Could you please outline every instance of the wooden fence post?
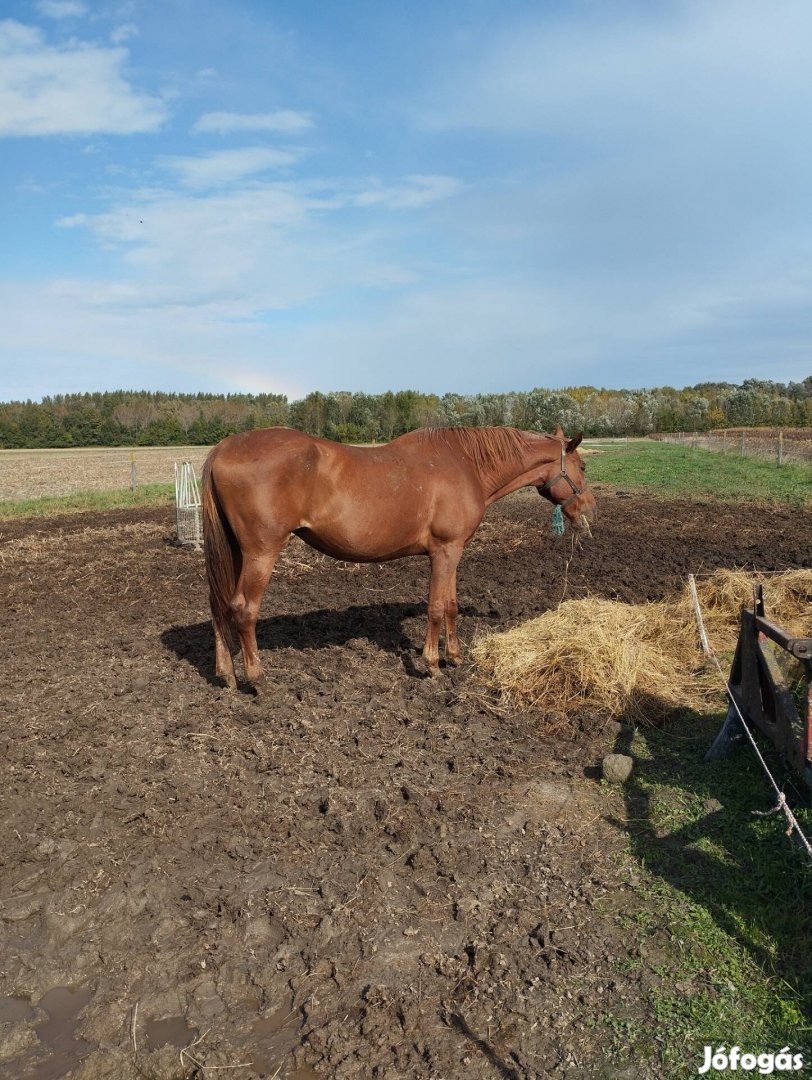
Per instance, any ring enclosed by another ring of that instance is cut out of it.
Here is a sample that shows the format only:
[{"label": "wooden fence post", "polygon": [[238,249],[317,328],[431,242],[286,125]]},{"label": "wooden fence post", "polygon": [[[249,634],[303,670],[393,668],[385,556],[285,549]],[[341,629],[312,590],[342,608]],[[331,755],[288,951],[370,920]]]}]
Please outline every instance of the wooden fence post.
[{"label": "wooden fence post", "polygon": [[131,491],[135,492],[137,488],[137,469],[135,452],[133,451],[130,456],[131,466]]},{"label": "wooden fence post", "polygon": [[783,461],[783,431],[779,430],[778,438],[777,451],[777,467],[781,468]]}]

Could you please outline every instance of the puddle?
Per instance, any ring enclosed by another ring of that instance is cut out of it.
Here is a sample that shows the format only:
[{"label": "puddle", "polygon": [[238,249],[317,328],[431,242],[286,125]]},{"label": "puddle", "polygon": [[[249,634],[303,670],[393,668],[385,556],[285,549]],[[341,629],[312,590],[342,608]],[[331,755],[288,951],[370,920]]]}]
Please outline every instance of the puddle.
[{"label": "puddle", "polygon": [[[298,1011],[284,1005],[268,1016],[257,1019],[253,1025],[252,1032],[255,1050],[252,1056],[252,1067],[258,1077],[272,1077],[277,1075],[280,1065],[290,1053],[299,1043],[299,1031],[301,1019]],[[286,1080],[322,1080],[318,1073],[305,1066],[291,1071],[282,1071],[278,1075]]]},{"label": "puddle", "polygon": [[[75,988],[55,987],[40,999],[35,1010],[27,1001],[15,998],[0,998],[0,1023],[18,1023],[33,1020],[40,1011],[47,1017],[34,1025],[41,1046],[27,1050],[22,1056],[5,1063],[6,1072],[2,1075],[10,1080],[59,1080],[72,1071],[94,1047],[76,1035],[79,1012],[91,1001],[92,991],[86,987]],[[44,1050],[48,1057],[41,1057]]]},{"label": "puddle", "polygon": [[[4,1080],[60,1080],[74,1069],[94,1048],[76,1034],[79,1014],[93,997],[90,988],[57,987],[45,994],[35,1007],[24,998],[0,997],[0,1023],[24,1023],[33,1021],[44,1012],[47,1017],[34,1025],[40,1045],[5,1063]],[[299,1044],[300,1014],[287,1004],[267,1016],[257,1018],[252,1025],[249,1052],[253,1074],[257,1079],[277,1076],[282,1080],[324,1080],[319,1074],[308,1067],[293,1068],[289,1056]],[[152,1051],[167,1045],[180,1049],[189,1046],[198,1035],[198,1031],[188,1026],[184,1016],[179,1015],[147,1022],[144,1033],[145,1048]],[[50,1056],[42,1059],[43,1050]]]},{"label": "puddle", "polygon": [[299,1023],[298,1012],[287,1007],[283,1006],[268,1017],[258,1019],[253,1026],[253,1034],[262,1039],[271,1037],[288,1028],[296,1029]]},{"label": "puddle", "polygon": [[78,1013],[91,1001],[92,993],[88,987],[73,989],[65,987],[56,987],[45,994],[38,1004],[39,1008],[47,1013],[48,1018],[35,1027],[41,1043],[51,1052],[51,1057],[40,1065],[32,1076],[32,1080],[58,1080],[74,1067],[91,1049],[91,1045],[76,1036]]},{"label": "puddle", "polygon": [[33,1019],[35,1011],[27,1000],[21,998],[7,997],[0,997],[0,1023],[9,1023],[25,1021]]},{"label": "puddle", "polygon": [[[252,1073],[257,1079],[277,1076],[282,1080],[323,1080],[319,1075],[307,1067],[285,1071],[283,1063],[299,1043],[300,1014],[286,1005],[278,1009],[268,1016],[259,1018],[253,1023],[250,1047],[245,1050],[245,1060],[250,1060]],[[197,1030],[189,1028],[184,1016],[175,1016],[164,1019],[149,1021],[145,1028],[145,1047],[151,1051],[168,1044],[180,1049],[188,1046],[198,1035]]]},{"label": "puddle", "polygon": [[180,1049],[188,1046],[196,1038],[198,1033],[196,1029],[189,1028],[184,1016],[174,1016],[165,1019],[148,1021],[145,1028],[145,1040],[147,1049],[154,1050],[166,1045],[170,1045]]}]

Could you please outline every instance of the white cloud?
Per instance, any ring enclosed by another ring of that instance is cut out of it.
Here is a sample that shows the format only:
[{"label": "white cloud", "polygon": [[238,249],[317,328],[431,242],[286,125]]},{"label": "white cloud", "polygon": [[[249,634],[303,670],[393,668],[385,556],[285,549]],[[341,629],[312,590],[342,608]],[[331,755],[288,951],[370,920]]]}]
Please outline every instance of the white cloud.
[{"label": "white cloud", "polygon": [[313,298],[329,287],[329,282],[353,277],[349,257],[342,262],[341,245],[326,226],[319,227],[319,216],[336,207],[335,198],[313,195],[295,184],[258,183],[246,189],[202,195],[182,195],[162,190],[144,191],[98,215],[76,214],[57,223],[65,228],[87,228],[105,250],[120,250],[129,269],[127,284],[120,289],[102,282],[95,291],[105,305],[150,308],[155,306],[204,307],[215,317],[249,318],[266,309],[285,308]]},{"label": "white cloud", "polygon": [[131,38],[140,36],[140,31],[137,25],[133,23],[127,23],[121,25],[111,32],[110,39],[113,43],[118,45]]},{"label": "white cloud", "polygon": [[297,155],[292,152],[266,147],[250,147],[220,151],[201,156],[171,156],[160,159],[160,164],[176,173],[184,186],[199,189],[227,186],[246,177],[291,165],[297,160]]},{"label": "white cloud", "polygon": [[309,113],[288,109],[256,114],[245,114],[223,111],[218,111],[205,114],[193,125],[192,132],[196,134],[206,133],[225,134],[252,131],[271,131],[279,133],[296,134],[313,127],[313,120]]},{"label": "white cloud", "polygon": [[414,174],[404,178],[404,183],[388,186],[375,182],[366,190],[354,196],[352,200],[355,206],[364,207],[380,205],[392,209],[416,209],[457,194],[461,188],[460,182],[455,178],[447,176]]},{"label": "white cloud", "polygon": [[[418,254],[405,255],[374,213],[366,223],[355,184],[272,182],[258,179],[239,189],[200,193],[155,189],[126,194],[104,214],[73,214],[57,222],[64,229],[86,230],[111,260],[121,260],[121,269],[107,278],[56,282],[26,301],[26,311],[40,303],[43,320],[74,305],[68,324],[80,326],[88,352],[101,357],[112,339],[128,342],[140,357],[153,348],[175,366],[176,386],[195,385],[195,373],[181,370],[187,358],[208,358],[225,386],[247,388],[273,384],[278,389],[301,385],[303,344],[293,326],[320,325],[328,339],[335,321],[343,321],[348,302],[352,310],[418,286],[427,268]],[[405,191],[403,211],[420,215],[425,186],[412,183],[392,184],[392,189]],[[329,361],[334,349],[324,341],[320,363]],[[313,372],[308,389],[329,376]],[[54,333],[47,340],[64,353]]]},{"label": "white cloud", "polygon": [[57,19],[84,16],[87,12],[87,5],[79,0],[38,0],[36,7],[39,13],[46,17]]},{"label": "white cloud", "polygon": [[40,30],[5,19],[0,26],[0,136],[86,135],[99,133],[124,134],[157,130],[166,119],[166,109],[161,99],[135,91],[121,72],[128,52],[121,48],[108,48],[73,41],[62,47],[46,45]]},{"label": "white cloud", "polygon": [[15,51],[34,50],[41,42],[41,32],[37,28],[24,25],[14,20],[1,20],[0,25],[0,55],[13,55]]},{"label": "white cloud", "polygon": [[[236,318],[267,310],[285,308],[354,284],[362,288],[382,288],[415,280],[421,273],[412,260],[401,261],[376,226],[357,217],[367,208],[386,208],[418,212],[436,201],[452,197],[461,185],[452,177],[417,175],[389,185],[359,191],[357,183],[273,182],[256,176],[250,183],[231,185],[289,160],[273,148],[253,147],[196,157],[163,158],[158,162],[179,174],[188,194],[159,187],[128,193],[103,214],[73,214],[56,223],[63,228],[87,228],[105,250],[120,250],[127,265],[143,272],[143,281],[128,286],[128,303],[218,303],[222,300]],[[120,300],[107,287],[103,292],[114,304]],[[353,210],[351,226],[341,214]]]}]

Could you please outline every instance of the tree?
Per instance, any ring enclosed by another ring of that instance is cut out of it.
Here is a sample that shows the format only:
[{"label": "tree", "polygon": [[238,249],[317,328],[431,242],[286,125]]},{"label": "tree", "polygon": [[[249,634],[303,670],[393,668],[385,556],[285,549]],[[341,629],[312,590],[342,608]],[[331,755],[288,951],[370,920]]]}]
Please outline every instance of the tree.
[{"label": "tree", "polygon": [[543,432],[552,432],[559,423],[567,433],[579,431],[582,426],[582,415],[578,404],[573,397],[566,393],[536,388],[527,395],[525,414],[526,426],[533,430]]}]

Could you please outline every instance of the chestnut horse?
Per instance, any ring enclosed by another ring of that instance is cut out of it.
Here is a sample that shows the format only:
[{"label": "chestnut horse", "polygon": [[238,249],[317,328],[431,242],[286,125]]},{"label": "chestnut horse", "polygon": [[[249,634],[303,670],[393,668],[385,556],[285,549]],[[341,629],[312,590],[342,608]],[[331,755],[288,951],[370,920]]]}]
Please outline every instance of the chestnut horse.
[{"label": "chestnut horse", "polygon": [[559,426],[553,436],[504,427],[475,429],[445,428],[415,430],[384,445],[369,448],[343,445],[286,428],[256,430],[227,437],[210,451],[203,470],[203,532],[216,655],[216,673],[232,689],[237,686],[231,649],[233,627],[238,635],[247,679],[257,690],[262,674],[256,639],[256,625],[262,600],[278,555],[292,533],[335,559],[357,562],[379,562],[412,555],[428,555],[431,566],[427,631],[423,655],[430,675],[438,673],[440,626],[445,623],[445,659],[454,666],[462,662],[457,632],[457,568],[463,549],[477,529],[489,504],[524,486],[533,485],[575,524],[594,519],[595,500],[586,486],[583,461],[577,450],[581,436],[567,440]]}]

